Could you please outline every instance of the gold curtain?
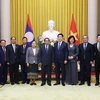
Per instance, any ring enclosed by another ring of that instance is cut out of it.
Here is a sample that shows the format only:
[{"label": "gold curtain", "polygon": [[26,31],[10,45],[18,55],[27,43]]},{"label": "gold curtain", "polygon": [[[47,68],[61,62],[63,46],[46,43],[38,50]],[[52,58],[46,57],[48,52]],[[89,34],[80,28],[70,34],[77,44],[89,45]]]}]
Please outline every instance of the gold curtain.
[{"label": "gold curtain", "polygon": [[87,34],[88,30],[87,24],[88,22],[88,0],[11,0],[11,32],[11,36],[15,36],[17,39],[17,43],[21,44],[21,40],[24,35],[26,26],[27,14],[29,14],[32,25],[33,30],[35,35],[35,39],[37,40],[37,37],[43,34],[42,33],[42,32],[48,29],[47,23],[48,25],[48,20],[52,19],[53,20],[55,21],[55,30],[57,30],[64,34],[65,41],[67,41],[72,16],[73,13],[74,15],[77,27],[78,33],[81,41],[82,35]]}]

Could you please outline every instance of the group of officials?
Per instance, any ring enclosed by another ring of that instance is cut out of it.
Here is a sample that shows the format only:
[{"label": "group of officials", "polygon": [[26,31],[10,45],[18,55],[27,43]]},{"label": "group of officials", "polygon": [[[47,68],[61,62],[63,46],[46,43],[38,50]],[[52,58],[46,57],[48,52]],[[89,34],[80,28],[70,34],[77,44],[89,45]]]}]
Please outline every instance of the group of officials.
[{"label": "group of officials", "polygon": [[[28,84],[32,85],[36,85],[36,83],[35,81],[38,77],[38,67],[41,67],[41,79],[42,81],[41,86],[43,86],[46,84],[46,80],[49,86],[51,86],[51,76],[52,66],[55,66],[56,83],[53,85],[60,85],[61,82],[64,87],[66,82],[69,85],[77,85],[78,83],[78,74],[77,61],[80,65],[80,81],[79,85],[84,85],[86,81],[87,83],[88,84],[86,85],[91,86],[91,67],[95,62],[95,71],[96,81],[95,85],[98,86],[99,86],[99,80],[100,60],[100,35],[97,35],[97,43],[96,43],[93,45],[88,42],[88,36],[85,35],[82,37],[83,41],[79,46],[75,44],[75,40],[76,41],[74,36],[70,36],[68,39],[68,43],[64,42],[63,37],[65,37],[61,33],[57,35],[57,42],[54,43],[54,47],[50,45],[50,40],[49,38],[45,38],[44,40],[44,44],[39,48],[37,48],[37,45],[35,41],[33,41],[31,46],[29,46],[27,42],[29,40],[25,37],[23,37],[22,40],[22,45],[20,45],[16,44],[16,39],[15,37],[11,37],[11,44],[10,44],[6,46],[6,40],[1,40],[0,43],[0,84],[2,85],[7,84],[7,78],[8,70],[9,68],[9,72],[11,85],[17,84],[21,84],[19,82],[19,65],[21,65],[22,83],[23,84],[27,83]],[[60,83],[60,76],[62,76],[61,81]],[[47,77],[46,79],[46,75],[47,73]]]}]

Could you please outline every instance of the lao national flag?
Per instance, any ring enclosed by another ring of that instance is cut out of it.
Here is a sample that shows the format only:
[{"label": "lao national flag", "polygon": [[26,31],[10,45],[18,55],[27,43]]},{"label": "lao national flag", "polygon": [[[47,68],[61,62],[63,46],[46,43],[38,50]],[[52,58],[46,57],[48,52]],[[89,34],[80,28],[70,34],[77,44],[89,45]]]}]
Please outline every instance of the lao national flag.
[{"label": "lao national flag", "polygon": [[80,44],[80,40],[78,35],[77,30],[76,24],[74,19],[74,15],[73,13],[72,18],[70,28],[69,36],[72,35],[75,37],[76,43],[77,44],[79,45]]},{"label": "lao national flag", "polygon": [[26,25],[25,37],[29,38],[28,39],[28,43],[31,47],[32,42],[35,41],[34,33],[32,29],[32,25],[31,24],[29,14],[28,17]]}]

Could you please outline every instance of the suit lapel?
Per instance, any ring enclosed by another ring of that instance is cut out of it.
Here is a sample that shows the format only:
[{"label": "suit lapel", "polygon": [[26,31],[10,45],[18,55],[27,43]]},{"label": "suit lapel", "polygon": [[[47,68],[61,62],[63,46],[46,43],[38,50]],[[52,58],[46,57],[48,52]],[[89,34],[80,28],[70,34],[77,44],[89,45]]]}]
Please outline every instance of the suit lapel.
[{"label": "suit lapel", "polygon": [[13,51],[14,54],[14,50],[12,44],[10,46],[12,51]]},{"label": "suit lapel", "polygon": [[89,44],[90,43],[87,43],[86,52],[88,50]]}]

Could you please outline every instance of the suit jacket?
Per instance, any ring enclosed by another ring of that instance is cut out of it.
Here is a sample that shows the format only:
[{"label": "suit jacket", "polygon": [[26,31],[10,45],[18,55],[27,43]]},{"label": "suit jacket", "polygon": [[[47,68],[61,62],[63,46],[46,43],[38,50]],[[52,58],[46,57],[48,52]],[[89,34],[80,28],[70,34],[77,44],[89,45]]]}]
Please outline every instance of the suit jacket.
[{"label": "suit jacket", "polygon": [[52,65],[53,62],[54,64],[54,50],[52,46],[50,44],[48,48],[48,52],[46,51],[45,46],[45,45],[44,45],[40,47],[39,54],[39,63],[42,63],[42,65]]},{"label": "suit jacket", "polygon": [[20,57],[20,63],[23,64],[21,63],[26,63],[26,53],[27,49],[29,46],[27,43],[26,47],[24,51],[23,45],[24,44],[20,45],[19,49]]},{"label": "suit jacket", "polygon": [[100,59],[100,51],[98,51],[97,44],[96,42],[93,46],[94,54],[94,60],[99,59]]},{"label": "suit jacket", "polygon": [[12,46],[12,44],[7,45],[7,46],[6,50],[7,48],[6,52],[6,56],[7,62],[11,63],[9,64],[19,63],[19,45],[16,44],[15,47],[15,53]]},{"label": "suit jacket", "polygon": [[[35,56],[32,48],[33,47],[28,47],[26,54],[26,63],[34,64],[32,63],[38,64],[38,54],[39,50],[40,49],[36,48]],[[35,62],[34,63],[34,61],[35,61]]]},{"label": "suit jacket", "polygon": [[55,59],[55,63],[59,62],[60,63],[64,63],[64,60],[68,60],[68,47],[67,42],[66,44],[63,40],[62,43],[58,51],[58,43],[57,41],[54,45],[54,53]]},{"label": "suit jacket", "polygon": [[0,47],[0,64],[4,64],[5,60],[5,55],[3,50],[1,46]]},{"label": "suit jacket", "polygon": [[88,42],[86,50],[84,50],[83,43],[79,45],[79,59],[81,63],[85,63],[83,62],[85,58],[86,63],[87,62],[88,63],[90,63],[90,61],[93,61],[93,45],[89,43]]}]

